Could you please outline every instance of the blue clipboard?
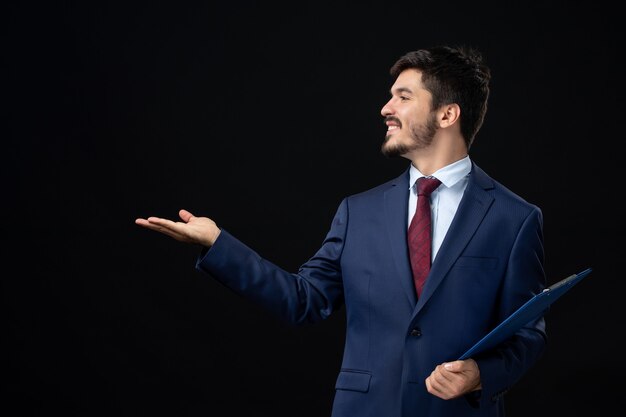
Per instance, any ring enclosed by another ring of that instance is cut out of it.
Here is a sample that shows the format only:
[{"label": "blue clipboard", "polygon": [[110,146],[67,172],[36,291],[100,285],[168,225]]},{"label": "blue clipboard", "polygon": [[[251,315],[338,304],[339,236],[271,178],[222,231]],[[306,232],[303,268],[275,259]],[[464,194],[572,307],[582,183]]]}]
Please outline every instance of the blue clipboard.
[{"label": "blue clipboard", "polygon": [[460,357],[459,360],[467,359],[475,354],[494,347],[508,338],[512,336],[522,327],[543,314],[554,301],[555,301],[591,272],[591,267],[579,273],[571,275],[556,283],[544,289],[542,292],[535,295],[485,336],[477,342]]}]

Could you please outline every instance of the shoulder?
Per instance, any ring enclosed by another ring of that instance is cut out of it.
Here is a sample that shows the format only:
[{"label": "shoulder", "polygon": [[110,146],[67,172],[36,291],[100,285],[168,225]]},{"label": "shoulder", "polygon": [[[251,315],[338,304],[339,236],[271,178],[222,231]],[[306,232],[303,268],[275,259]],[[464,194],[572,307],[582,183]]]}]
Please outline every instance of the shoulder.
[{"label": "shoulder", "polygon": [[472,162],[472,170],[470,174],[470,180],[469,184],[473,187],[482,190],[492,196],[496,204],[506,207],[511,210],[532,211],[536,211],[541,212],[541,209],[535,204],[530,202],[516,192],[492,177],[483,170],[476,164],[476,163]]},{"label": "shoulder", "polygon": [[379,198],[390,191],[406,190],[408,195],[409,179],[409,171],[407,167],[399,176],[365,190],[348,195],[346,199],[351,201],[368,199],[373,198]]}]

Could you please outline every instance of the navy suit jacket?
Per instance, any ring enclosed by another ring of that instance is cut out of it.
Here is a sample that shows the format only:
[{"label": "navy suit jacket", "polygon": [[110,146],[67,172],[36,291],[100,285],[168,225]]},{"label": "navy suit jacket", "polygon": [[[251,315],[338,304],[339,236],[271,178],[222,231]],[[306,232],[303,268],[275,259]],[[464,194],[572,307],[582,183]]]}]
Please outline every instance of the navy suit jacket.
[{"label": "navy suit jacket", "polygon": [[540,318],[528,324],[513,337],[492,350],[475,356],[480,370],[482,391],[452,400],[444,400],[427,393],[425,380],[438,364],[455,359],[545,286],[542,221],[541,210],[517,196],[473,164],[468,184],[450,228],[434,261],[421,297],[417,299],[413,285],[406,241],[407,230],[409,183],[408,169],[397,178],[367,191],[347,197],[340,204],[321,249],[295,272],[288,272],[262,257],[223,229],[212,248],[201,252],[196,268],[209,274],[237,293],[260,304],[292,323],[299,324],[315,322],[326,318],[345,305],[346,321],[346,339],[341,368],[336,381],[332,417],[504,416],[503,394],[542,356],[546,341],[544,318]]}]

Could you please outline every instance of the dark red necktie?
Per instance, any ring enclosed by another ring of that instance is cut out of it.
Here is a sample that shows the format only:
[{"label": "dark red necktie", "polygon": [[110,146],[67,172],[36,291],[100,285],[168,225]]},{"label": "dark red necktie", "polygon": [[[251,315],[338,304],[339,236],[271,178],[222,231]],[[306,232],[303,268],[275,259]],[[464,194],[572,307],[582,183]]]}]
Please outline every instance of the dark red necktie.
[{"label": "dark red necktie", "polygon": [[410,259],[417,296],[419,297],[430,269],[431,263],[432,228],[431,219],[430,194],[442,183],[434,177],[422,177],[417,179],[417,194],[418,194],[416,211],[411,221],[408,231],[408,244]]}]

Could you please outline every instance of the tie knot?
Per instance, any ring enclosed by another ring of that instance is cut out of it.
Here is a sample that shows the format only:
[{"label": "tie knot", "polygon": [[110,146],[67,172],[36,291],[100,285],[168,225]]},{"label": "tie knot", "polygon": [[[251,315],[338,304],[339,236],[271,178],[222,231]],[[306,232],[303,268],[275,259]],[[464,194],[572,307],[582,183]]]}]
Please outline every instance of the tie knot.
[{"label": "tie knot", "polygon": [[434,177],[422,177],[417,179],[416,183],[417,185],[417,193],[420,197],[422,195],[429,196],[441,183],[441,181]]}]

